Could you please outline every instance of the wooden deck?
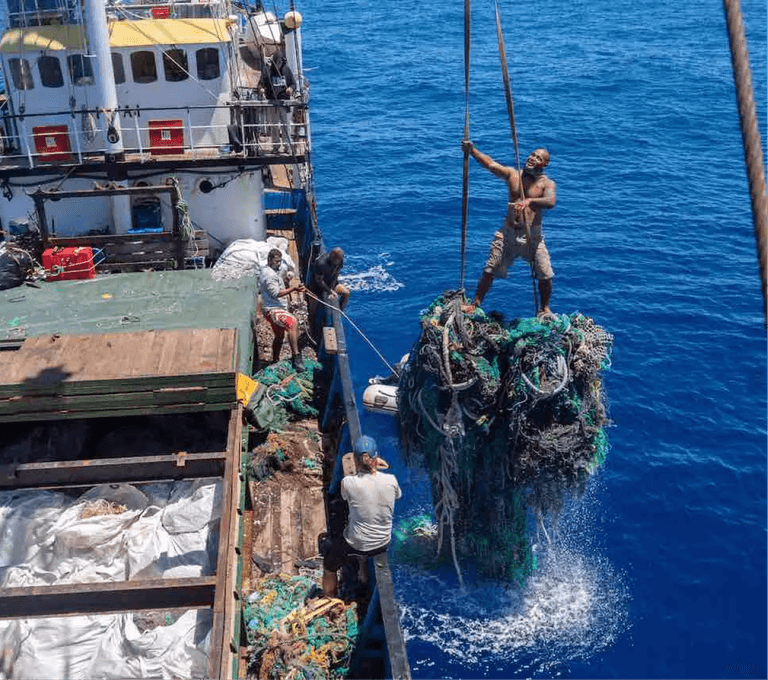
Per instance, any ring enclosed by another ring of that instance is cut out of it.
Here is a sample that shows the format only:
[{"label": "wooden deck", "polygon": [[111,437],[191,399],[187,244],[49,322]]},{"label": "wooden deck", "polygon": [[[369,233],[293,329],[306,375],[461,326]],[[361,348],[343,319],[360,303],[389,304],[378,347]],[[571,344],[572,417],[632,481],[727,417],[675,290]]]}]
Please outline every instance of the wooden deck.
[{"label": "wooden deck", "polygon": [[[253,354],[252,321],[256,314],[258,290],[256,276],[229,281],[214,281],[209,269],[167,272],[149,272],[103,275],[92,279],[41,283],[36,287],[22,286],[0,292],[0,347],[5,342],[25,338],[23,345],[36,337],[128,334],[144,331],[160,331],[191,329],[237,329],[237,351],[234,369],[251,374]],[[8,350],[10,354],[6,359],[0,351],[0,361],[14,361],[14,351]],[[0,385],[8,381],[0,375]]]},{"label": "wooden deck", "polygon": [[234,405],[237,346],[237,331],[233,329],[197,329],[193,330],[159,330],[98,335],[62,335],[40,336],[25,340],[18,349],[0,352],[0,422],[58,418],[101,417],[119,415],[137,415],[148,410],[158,413],[182,410],[225,410]]}]

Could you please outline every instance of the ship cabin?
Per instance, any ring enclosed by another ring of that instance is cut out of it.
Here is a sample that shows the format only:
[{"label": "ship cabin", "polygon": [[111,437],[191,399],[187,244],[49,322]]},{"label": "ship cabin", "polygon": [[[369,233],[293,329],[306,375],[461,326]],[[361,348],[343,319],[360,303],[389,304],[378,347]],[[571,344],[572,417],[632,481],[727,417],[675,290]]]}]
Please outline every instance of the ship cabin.
[{"label": "ship cabin", "polygon": [[[225,2],[154,4],[113,3],[106,6],[107,47],[99,53],[86,8],[57,0],[10,0],[9,28],[0,36],[0,57],[6,90],[0,103],[0,191],[7,200],[0,202],[1,227],[11,235],[27,230],[30,216],[47,236],[70,237],[91,234],[130,234],[178,231],[186,218],[188,228],[210,234],[221,249],[236,238],[265,238],[263,195],[269,166],[287,166],[299,185],[307,154],[308,128],[306,120],[307,88],[301,73],[300,36],[300,15],[294,12],[281,19],[260,9],[239,10]],[[290,72],[286,79],[293,87],[274,88],[275,64]],[[225,225],[221,215],[232,210]]]}]

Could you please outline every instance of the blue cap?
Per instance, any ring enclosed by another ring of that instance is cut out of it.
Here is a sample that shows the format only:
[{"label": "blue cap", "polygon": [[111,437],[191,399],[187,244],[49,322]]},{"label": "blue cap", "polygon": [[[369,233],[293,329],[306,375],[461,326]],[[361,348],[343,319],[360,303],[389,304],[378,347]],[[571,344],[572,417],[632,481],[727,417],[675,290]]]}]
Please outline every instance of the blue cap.
[{"label": "blue cap", "polygon": [[366,453],[370,458],[377,457],[378,453],[376,441],[372,438],[364,435],[358,438],[354,443],[353,449],[356,456],[360,456]]}]

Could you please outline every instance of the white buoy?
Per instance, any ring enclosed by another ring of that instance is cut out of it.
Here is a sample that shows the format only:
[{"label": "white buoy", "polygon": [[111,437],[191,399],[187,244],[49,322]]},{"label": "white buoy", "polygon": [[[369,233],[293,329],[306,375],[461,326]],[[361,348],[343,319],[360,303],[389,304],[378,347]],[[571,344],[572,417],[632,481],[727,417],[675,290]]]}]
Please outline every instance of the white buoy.
[{"label": "white buoy", "polygon": [[286,13],[284,17],[283,22],[287,29],[292,30],[299,28],[302,24],[303,18],[300,12],[293,10]]}]

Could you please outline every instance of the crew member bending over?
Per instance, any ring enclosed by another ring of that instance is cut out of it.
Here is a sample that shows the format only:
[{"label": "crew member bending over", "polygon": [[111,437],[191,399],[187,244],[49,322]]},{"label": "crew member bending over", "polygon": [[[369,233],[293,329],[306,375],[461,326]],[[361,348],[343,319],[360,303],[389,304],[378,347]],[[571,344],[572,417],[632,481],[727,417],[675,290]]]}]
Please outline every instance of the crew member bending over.
[{"label": "crew member bending over", "polygon": [[538,283],[541,302],[540,316],[552,315],[549,305],[554,274],[542,231],[542,210],[554,208],[556,201],[556,191],[555,182],[542,173],[550,160],[549,152],[542,148],[534,150],[528,158],[522,171],[522,186],[525,198],[521,189],[520,173],[514,168],[502,165],[476,149],[471,141],[463,140],[462,149],[468,148],[471,155],[481,165],[508,184],[508,209],[502,229],[495,233],[485,267],[477,285],[474,305],[480,305],[491,286],[494,278],[506,278],[509,266],[519,257],[531,263]]},{"label": "crew member bending over", "polygon": [[[395,500],[401,497],[401,491],[394,475],[378,471],[382,467],[386,467],[386,463],[379,459],[375,440],[367,436],[361,436],[355,442],[353,448],[355,454],[357,473],[342,478],[340,488],[342,498],[347,501],[349,508],[348,522],[343,535],[334,538],[324,556],[323,592],[330,597],[337,597],[337,571],[351,557],[357,556],[366,558],[385,552],[389,546],[391,535]],[[362,583],[367,583],[367,558],[361,562],[359,578]]]},{"label": "crew member bending over", "polygon": [[287,271],[281,273],[282,255],[281,250],[273,248],[268,254],[267,267],[262,268],[260,280],[260,289],[262,300],[262,310],[274,333],[274,338],[272,346],[272,357],[273,363],[279,361],[280,353],[285,335],[287,330],[289,344],[292,354],[292,362],[294,369],[298,372],[304,372],[305,368],[298,346],[298,320],[288,311],[287,298],[292,292],[303,292],[306,288],[301,284],[286,286]]},{"label": "crew member bending over", "polygon": [[[323,294],[327,294],[330,299],[339,301],[339,306],[342,311],[346,308],[350,294],[349,288],[338,282],[339,274],[344,263],[344,251],[338,246],[328,252],[321,255],[312,263],[309,280],[308,289],[313,295],[322,300]],[[320,303],[311,296],[307,296],[308,311],[310,328],[316,333],[317,328],[316,324]]]}]

